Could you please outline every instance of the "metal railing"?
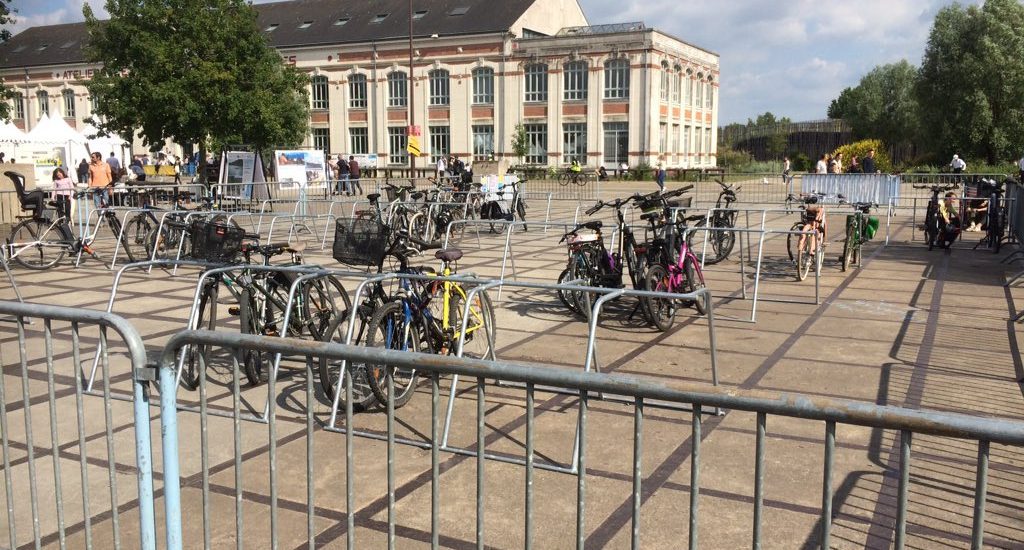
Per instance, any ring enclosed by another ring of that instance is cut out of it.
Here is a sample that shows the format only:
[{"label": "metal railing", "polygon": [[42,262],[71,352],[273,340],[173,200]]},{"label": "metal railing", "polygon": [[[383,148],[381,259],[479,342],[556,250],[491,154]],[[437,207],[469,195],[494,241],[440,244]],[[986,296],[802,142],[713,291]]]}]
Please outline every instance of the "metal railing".
[{"label": "metal railing", "polygon": [[[715,407],[756,413],[753,515],[751,530],[754,548],[760,547],[763,529],[764,477],[767,469],[766,428],[768,415],[824,422],[824,447],[819,539],[822,548],[829,548],[831,539],[833,487],[837,424],[899,430],[899,481],[896,500],[895,549],[905,546],[913,436],[919,433],[978,441],[973,525],[971,531],[972,548],[981,548],[984,532],[990,444],[1024,446],[1024,423],[1020,422],[901,408],[803,395],[715,388],[697,384],[658,384],[631,377],[491,361],[413,353],[220,332],[186,331],[171,337],[161,358],[161,378],[171,377],[178,351],[188,344],[228,350],[234,364],[232,381],[236,470],[236,536],[243,537],[241,432],[239,423],[238,360],[244,350],[253,350],[301,360],[307,365],[305,438],[306,442],[306,536],[310,546],[316,546],[316,474],[312,438],[314,433],[312,370],[314,362],[321,358],[417,370],[429,380],[431,400],[430,455],[430,546],[439,548],[442,504],[440,493],[440,376],[455,375],[476,379],[476,423],[475,536],[478,549],[486,545],[488,520],[484,503],[489,491],[486,461],[488,381],[516,382],[525,386],[524,498],[525,508],[521,520],[525,548],[545,546],[535,529],[535,395],[540,387],[552,387],[579,394],[578,426],[579,453],[575,496],[575,547],[582,549],[587,539],[588,484],[587,449],[589,399],[595,394],[616,395],[631,403],[633,422],[631,484],[631,548],[639,548],[641,543],[644,440],[642,436],[646,405],[654,399],[692,407],[691,432],[688,548],[698,547],[701,489],[702,410]],[[345,432],[345,511],[348,548],[358,548],[356,528],[356,494],[380,492],[387,495],[387,546],[394,549],[399,522],[396,493],[395,409],[390,406],[386,408],[387,436],[386,479],[355,476],[355,442],[351,432]],[[270,512],[271,546],[276,546],[280,527],[272,458]],[[203,484],[204,528],[209,529],[209,486]],[[460,515],[474,514],[472,507],[444,509]],[[178,478],[165,474],[167,486],[179,484]],[[352,407],[346,407],[346,421],[351,421]],[[168,517],[180,515],[180,511],[168,510]]]}]

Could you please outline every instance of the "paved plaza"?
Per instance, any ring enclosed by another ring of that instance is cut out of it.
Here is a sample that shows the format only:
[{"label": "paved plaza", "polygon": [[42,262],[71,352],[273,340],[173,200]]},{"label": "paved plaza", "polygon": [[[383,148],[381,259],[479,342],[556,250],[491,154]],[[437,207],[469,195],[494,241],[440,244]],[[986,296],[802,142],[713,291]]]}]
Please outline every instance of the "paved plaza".
[{"label": "paved plaza", "polygon": [[[758,240],[740,243],[750,260],[740,268],[740,251],[704,272],[715,299],[718,385],[728,391],[794,392],[816,397],[1024,420],[1017,324],[1007,320],[1024,305],[1024,289],[1002,286],[1020,267],[966,241],[949,254],[912,241],[912,212],[902,209],[892,221],[889,246],[882,246],[884,230],[865,248],[862,268],[840,272],[841,230],[832,231],[815,304],[815,277],[799,282],[785,252],[785,235],[770,236],[764,244],[755,324],[750,322]],[[16,324],[0,324],[10,460],[4,487],[15,505],[16,544],[31,545],[30,479],[36,481],[44,546],[58,546],[53,474],[54,446],[58,447],[68,548],[85,545],[73,350],[67,324],[53,325],[54,387],[58,441],[51,440],[43,323],[26,325],[29,405],[24,402]],[[331,406],[314,380],[313,402],[306,401],[307,375],[302,362],[285,363],[275,388],[278,539],[281,549],[307,546],[307,409],[314,411],[313,464],[316,546],[346,547],[345,437],[327,429]],[[889,548],[894,535],[900,450],[895,432],[841,424],[836,431],[832,541],[834,548]],[[671,329],[662,334],[645,325],[632,297],[609,302],[599,322],[595,369],[667,384],[710,385],[713,378],[707,318],[683,308]],[[825,423],[768,415],[763,538],[764,548],[815,548],[818,544]],[[236,499],[240,499],[245,547],[266,549],[271,541],[268,424],[242,420],[240,449],[235,449],[230,417],[208,417],[209,539],[213,547],[236,544]],[[700,472],[700,547],[728,549],[751,546],[756,414],[736,411],[703,415]],[[977,443],[919,434],[913,441],[907,548],[970,548]],[[633,406],[616,401],[590,398],[586,454],[586,547],[629,548],[632,510]],[[643,424],[641,543],[644,548],[682,548],[689,534],[692,412],[647,406]],[[497,314],[497,358],[508,362],[578,370],[584,367],[589,329],[548,291],[508,288],[491,294]],[[504,268],[505,235],[467,229],[458,244],[465,252],[459,271],[526,282],[553,282],[566,262],[561,227],[534,225],[512,234]],[[186,324],[198,273],[197,269],[125,273],[113,309],[139,329],[148,350],[155,353]],[[1024,548],[1024,459],[1018,449],[992,445],[984,543],[995,548]],[[13,270],[25,301],[105,310],[115,272],[88,258],[76,269],[69,261],[50,271]],[[429,449],[399,444],[394,457],[397,548],[430,547],[431,462]],[[356,548],[386,548],[388,529],[385,442],[355,438]],[[488,460],[485,473],[485,543],[490,548],[518,548],[524,546],[524,468],[514,464]],[[469,455],[441,452],[441,547],[470,548],[476,545],[476,459]],[[99,548],[112,546],[110,463],[102,397],[83,395],[91,539]],[[574,544],[577,476],[538,469],[534,476],[533,545],[538,548],[569,548]],[[130,549],[138,544],[137,500],[131,402],[114,399],[110,404],[121,544]],[[577,396],[536,392],[536,462],[570,465],[578,410]],[[203,545],[203,477],[199,413],[179,412],[185,549]],[[515,386],[487,385],[486,428],[487,452],[518,458],[525,455],[525,391]],[[458,383],[449,446],[471,448],[476,445],[476,381],[462,379]],[[430,441],[431,385],[424,382],[408,405],[396,411],[396,436],[422,442]],[[130,374],[123,344],[112,333],[109,390],[116,396],[131,397]],[[231,416],[232,377],[225,368],[213,368],[208,389],[209,409]],[[268,400],[267,385],[249,388],[243,383],[240,405],[244,413],[261,415]],[[84,328],[78,359],[87,375],[92,367],[98,331]],[[355,415],[355,428],[383,434],[386,415],[376,410]],[[342,269],[310,234],[296,237],[310,239],[306,262]],[[550,220],[573,220],[578,202],[553,200]],[[788,230],[797,215],[770,213],[766,227]],[[8,505],[0,510],[0,549],[9,541]],[[603,199],[627,193],[629,183],[603,188]],[[162,494],[160,449],[154,453],[157,495]],[[180,389],[177,398],[186,405],[198,403],[198,393]],[[545,203],[533,200],[528,217],[544,219]],[[25,411],[31,411],[33,441],[26,439]],[[351,293],[360,277],[346,274],[341,279]],[[237,320],[225,319],[219,329],[237,331]],[[443,378],[441,405],[446,405],[450,378]],[[0,298],[14,298],[9,284],[1,283]],[[31,447],[35,460],[34,478],[26,454]],[[101,395],[105,384],[98,374],[94,392]],[[159,434],[159,417],[153,409],[153,434]],[[837,229],[844,223],[838,214],[829,221]],[[164,502],[157,498],[158,530]]]}]

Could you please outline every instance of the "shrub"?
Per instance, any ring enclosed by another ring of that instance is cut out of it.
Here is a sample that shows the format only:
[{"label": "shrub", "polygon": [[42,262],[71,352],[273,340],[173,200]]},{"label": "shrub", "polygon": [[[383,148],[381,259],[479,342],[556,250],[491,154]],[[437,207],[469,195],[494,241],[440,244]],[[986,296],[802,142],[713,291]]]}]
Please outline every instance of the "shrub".
[{"label": "shrub", "polygon": [[843,157],[843,165],[844,170],[848,168],[852,157],[857,156],[858,162],[867,155],[870,150],[874,149],[876,153],[875,158],[876,169],[884,173],[893,173],[893,165],[886,148],[881,140],[873,139],[859,141],[839,147],[831,153],[833,157],[842,152]]}]

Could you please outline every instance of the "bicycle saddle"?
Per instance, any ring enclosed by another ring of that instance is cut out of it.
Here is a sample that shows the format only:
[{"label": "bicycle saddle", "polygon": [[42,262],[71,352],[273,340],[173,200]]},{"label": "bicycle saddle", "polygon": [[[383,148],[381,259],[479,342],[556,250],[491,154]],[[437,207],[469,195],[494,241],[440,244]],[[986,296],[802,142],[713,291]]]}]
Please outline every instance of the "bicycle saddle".
[{"label": "bicycle saddle", "polygon": [[454,248],[450,248],[446,249],[435,251],[435,258],[440,260],[444,262],[451,262],[459,260],[463,257],[463,253],[460,249]]},{"label": "bicycle saddle", "polygon": [[412,200],[418,200],[424,197],[424,193],[420,191],[418,191],[411,193],[410,196]]},{"label": "bicycle saddle", "polygon": [[598,220],[594,220],[583,223],[580,227],[596,231],[601,229],[603,225],[602,221]]},{"label": "bicycle saddle", "polygon": [[378,193],[372,193],[367,195],[367,199],[372,202],[378,201],[377,200],[382,196]]}]

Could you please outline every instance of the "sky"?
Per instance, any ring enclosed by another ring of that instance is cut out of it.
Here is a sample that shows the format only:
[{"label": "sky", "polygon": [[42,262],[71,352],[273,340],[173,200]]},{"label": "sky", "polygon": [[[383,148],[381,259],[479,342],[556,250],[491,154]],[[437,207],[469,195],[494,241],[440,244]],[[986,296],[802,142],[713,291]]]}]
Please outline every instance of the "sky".
[{"label": "sky", "polygon": [[[904,59],[919,65],[935,13],[951,0],[732,0],[579,0],[591,24],[639,21],[721,56],[720,123],[744,122],[766,111],[800,121],[825,118],[827,106],[845,87],[853,86],[874,66]],[[11,8],[18,11],[12,33],[32,26],[81,21],[83,4],[89,3],[98,14],[105,15],[102,0],[10,0]],[[981,0],[966,0],[961,4],[978,4]]]}]

